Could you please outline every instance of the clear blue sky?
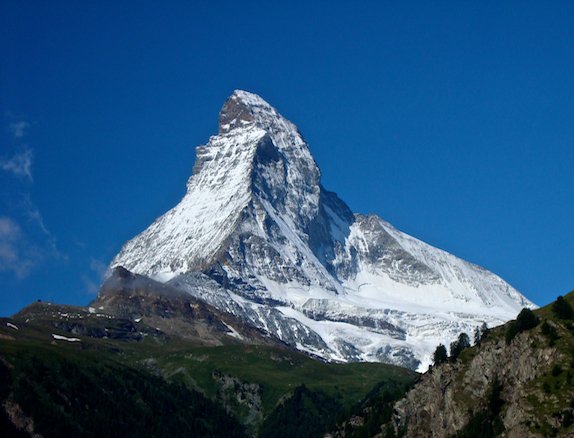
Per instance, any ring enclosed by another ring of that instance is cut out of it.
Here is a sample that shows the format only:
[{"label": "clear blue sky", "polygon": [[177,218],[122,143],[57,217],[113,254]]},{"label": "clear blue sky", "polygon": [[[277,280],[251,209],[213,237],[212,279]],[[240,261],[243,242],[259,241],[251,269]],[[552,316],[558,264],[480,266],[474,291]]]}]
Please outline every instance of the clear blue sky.
[{"label": "clear blue sky", "polygon": [[194,162],[194,147],[216,132],[217,114],[225,98],[237,87],[258,93],[299,126],[322,170],[324,187],[337,192],[356,212],[377,213],[405,232],[494,271],[540,305],[574,288],[574,1],[325,2],[213,1],[198,2],[116,1],[38,1],[2,0],[0,10],[0,315],[8,315],[37,298],[72,304],[86,304],[93,298],[103,268],[124,243],[181,199]]}]

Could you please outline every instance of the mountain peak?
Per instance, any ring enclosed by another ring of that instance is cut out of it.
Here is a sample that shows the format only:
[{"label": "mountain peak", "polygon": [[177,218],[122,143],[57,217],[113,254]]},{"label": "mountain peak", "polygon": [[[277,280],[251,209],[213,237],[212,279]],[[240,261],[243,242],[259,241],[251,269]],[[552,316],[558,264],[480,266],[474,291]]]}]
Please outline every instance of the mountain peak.
[{"label": "mountain peak", "polygon": [[253,107],[266,107],[271,108],[271,105],[258,95],[254,93],[245,90],[235,89],[230,97],[242,101],[245,105]]},{"label": "mountain peak", "polygon": [[264,123],[265,119],[280,117],[274,108],[258,95],[242,90],[235,90],[229,98],[225,102],[219,114],[219,134],[226,133],[236,128],[240,128],[249,125],[255,124],[263,128],[268,124]]},{"label": "mountain peak", "polygon": [[531,303],[496,275],[406,235],[379,218],[354,215],[336,195],[322,188],[319,170],[304,139],[296,127],[258,95],[237,89],[226,101],[219,115],[219,134],[211,137],[208,143],[197,148],[196,161],[186,194],[179,204],[159,218],[143,232],[125,244],[110,266],[122,265],[132,272],[174,284],[217,308],[233,314],[295,347],[331,360],[373,360],[424,368],[428,364],[435,344],[451,342],[461,331],[472,333],[474,327],[485,322],[490,326],[506,321]]}]

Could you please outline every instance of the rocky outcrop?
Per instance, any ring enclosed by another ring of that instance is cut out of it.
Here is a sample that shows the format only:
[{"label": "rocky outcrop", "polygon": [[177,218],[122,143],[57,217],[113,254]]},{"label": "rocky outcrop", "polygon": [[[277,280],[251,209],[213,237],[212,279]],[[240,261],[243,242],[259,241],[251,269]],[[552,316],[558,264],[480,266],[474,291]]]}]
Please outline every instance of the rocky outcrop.
[{"label": "rocky outcrop", "polygon": [[272,345],[285,348],[285,344],[267,336],[260,330],[226,312],[221,311],[196,298],[184,291],[131,272],[120,266],[113,269],[110,275],[104,283],[96,300],[86,307],[62,305],[45,302],[37,302],[28,306],[13,316],[14,319],[43,329],[50,328],[55,331],[93,338],[140,342],[147,338],[152,338],[160,342],[175,338],[183,339],[197,345],[214,346],[239,343],[243,344]]},{"label": "rocky outcrop", "polygon": [[238,342],[252,344],[279,345],[276,341],[270,339],[257,329],[238,320],[228,313],[220,311],[182,290],[131,272],[120,266],[115,268],[102,286],[97,299],[91,304],[92,308],[116,317],[153,327],[170,336],[186,339],[205,345],[220,345],[231,342]]},{"label": "rocky outcrop", "polygon": [[34,431],[34,422],[32,418],[24,414],[20,406],[12,400],[5,400],[1,407],[11,424],[1,426],[8,426],[11,430],[3,432],[10,436],[10,433],[20,436],[28,436],[32,438],[42,438],[42,436]]},{"label": "rocky outcrop", "polygon": [[257,384],[253,383],[244,382],[237,378],[216,370],[213,372],[212,377],[218,386],[217,399],[226,409],[237,417],[242,419],[242,423],[248,428],[254,430],[256,425],[260,424],[263,419],[263,409],[261,395],[261,386]]},{"label": "rocky outcrop", "polygon": [[[448,362],[430,369],[404,398],[395,405],[392,427],[410,437],[434,437],[439,438],[453,436],[467,425],[472,417],[488,409],[489,393],[495,384],[499,387],[501,408],[498,415],[504,430],[501,436],[516,437],[573,436],[564,430],[565,421],[564,416],[568,408],[568,401],[573,400],[574,390],[570,384],[573,372],[571,359],[561,346],[568,345],[571,337],[564,325],[550,321],[545,323],[555,328],[562,340],[560,345],[554,344],[545,333],[543,325],[519,334],[508,344],[504,336],[504,326],[497,329],[478,345],[465,351],[455,363]],[[553,379],[550,384],[548,378]]]}]

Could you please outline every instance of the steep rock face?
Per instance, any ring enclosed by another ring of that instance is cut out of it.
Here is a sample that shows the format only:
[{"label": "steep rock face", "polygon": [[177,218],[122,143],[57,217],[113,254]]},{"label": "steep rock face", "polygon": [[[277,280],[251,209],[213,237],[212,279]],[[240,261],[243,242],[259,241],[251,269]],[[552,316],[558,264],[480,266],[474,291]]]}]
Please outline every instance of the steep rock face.
[{"label": "steep rock face", "polygon": [[[574,367],[573,357],[574,329],[572,322],[548,319],[533,329],[520,333],[509,344],[504,337],[505,327],[499,327],[477,346],[465,351],[455,363],[447,362],[429,370],[406,396],[395,405],[393,422],[382,427],[387,431],[390,425],[395,431],[401,430],[406,437],[451,437],[465,428],[469,430],[478,425],[470,426],[468,422],[497,405],[497,420],[490,417],[490,421],[499,422],[497,433],[507,437],[534,437],[557,436],[571,437],[574,432],[574,388],[572,382]],[[493,396],[493,387],[498,387],[498,396]]]},{"label": "steep rock face", "polygon": [[121,265],[132,271],[184,290],[301,350],[332,360],[358,360],[381,361],[423,369],[428,364],[432,349],[440,342],[444,343],[484,322],[494,326],[510,319],[523,307],[533,305],[496,275],[404,234],[376,216],[355,215],[334,193],[326,191],[320,183],[320,172],[305,141],[295,126],[260,97],[244,91],[236,91],[225,103],[219,116],[219,133],[197,149],[196,160],[186,194],[180,203],[157,220],[144,232],[127,242],[111,263],[111,267]]},{"label": "steep rock face", "polygon": [[484,407],[490,385],[497,376],[503,388],[502,396],[507,404],[507,411],[503,418],[504,425],[515,437],[532,436],[528,423],[537,413],[527,410],[528,384],[537,377],[549,371],[550,364],[556,359],[557,352],[555,348],[544,348],[533,350],[530,345],[533,339],[525,334],[515,339],[511,346],[506,346],[504,338],[489,344],[467,365],[460,362],[438,367],[425,375],[420,383],[396,407],[398,424],[407,426],[407,437],[448,437],[464,427],[469,419],[469,406],[476,412]]},{"label": "steep rock face", "polygon": [[138,274],[134,274],[119,265],[112,272],[101,287],[98,297],[86,307],[63,305],[46,302],[36,302],[24,308],[13,316],[14,320],[35,326],[43,330],[50,328],[60,332],[67,332],[72,337],[81,337],[139,342],[148,339],[154,339],[160,342],[171,340],[184,341],[191,345],[217,346],[235,344],[274,346],[285,349],[286,344],[227,312],[219,310],[182,290]]},{"label": "steep rock face", "polygon": [[152,327],[166,335],[180,338],[200,344],[213,346],[233,342],[264,345],[281,345],[276,340],[268,337],[262,332],[227,313],[219,310],[177,288],[157,282],[147,277],[132,273],[118,265],[102,286],[98,298],[91,303],[92,312],[126,321],[140,328],[144,326]]}]

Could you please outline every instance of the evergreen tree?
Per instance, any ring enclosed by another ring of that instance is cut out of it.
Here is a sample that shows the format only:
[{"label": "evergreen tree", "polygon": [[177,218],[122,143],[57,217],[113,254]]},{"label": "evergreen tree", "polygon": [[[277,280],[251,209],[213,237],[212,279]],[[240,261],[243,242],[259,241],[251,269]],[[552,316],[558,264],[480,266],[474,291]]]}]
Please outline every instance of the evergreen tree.
[{"label": "evergreen tree", "polygon": [[528,308],[523,308],[517,317],[516,321],[518,332],[521,332],[535,327],[538,325],[539,321],[538,317]]},{"label": "evergreen tree", "polygon": [[448,358],[446,347],[442,344],[439,344],[436,348],[436,349],[433,356],[433,362],[435,366],[440,364],[446,362]]},{"label": "evergreen tree", "polygon": [[516,318],[516,320],[511,322],[508,326],[505,335],[506,343],[509,344],[515,336],[519,333],[533,328],[537,326],[540,322],[537,316],[531,310],[527,308],[523,308]]},{"label": "evergreen tree", "polygon": [[487,325],[486,322],[483,322],[480,328],[480,341],[484,340],[488,335],[490,330]]},{"label": "evergreen tree", "polygon": [[476,327],[474,331],[474,345],[478,345],[480,344],[481,336],[480,328],[478,327]]},{"label": "evergreen tree", "polygon": [[470,340],[469,336],[465,333],[461,333],[456,341],[453,341],[450,345],[450,354],[452,361],[456,361],[460,354],[463,350],[470,347]]},{"label": "evergreen tree", "polygon": [[566,320],[574,319],[574,311],[572,307],[562,296],[558,296],[556,300],[552,305],[552,310],[558,318],[563,319],[568,319]]}]

